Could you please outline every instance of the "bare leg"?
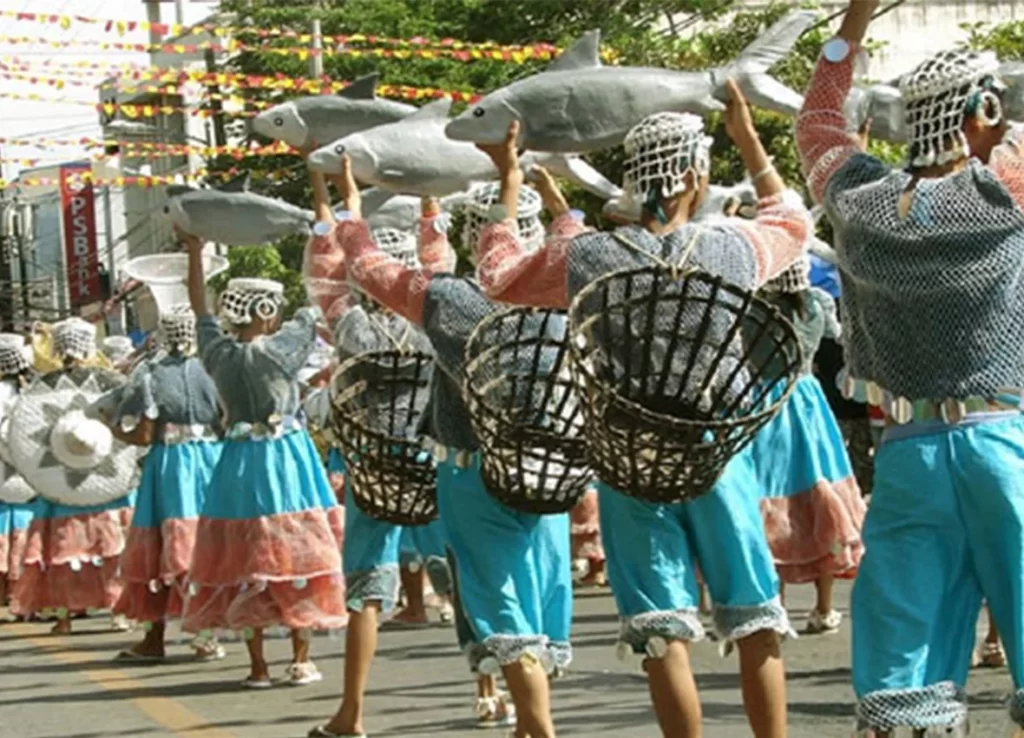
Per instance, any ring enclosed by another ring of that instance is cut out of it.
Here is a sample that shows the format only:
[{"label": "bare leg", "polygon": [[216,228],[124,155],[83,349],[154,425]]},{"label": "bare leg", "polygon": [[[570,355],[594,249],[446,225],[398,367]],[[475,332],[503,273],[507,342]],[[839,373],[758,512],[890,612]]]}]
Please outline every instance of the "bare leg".
[{"label": "bare leg", "polygon": [[699,696],[690,665],[688,644],[680,641],[669,642],[668,651],[663,659],[648,659],[643,663],[647,676],[652,703],[664,738],[699,738],[702,734],[702,713]]},{"label": "bare leg", "polygon": [[514,735],[518,738],[554,738],[555,731],[551,715],[549,679],[536,659],[527,658],[501,668],[516,708],[517,723]]},{"label": "bare leg", "polygon": [[309,662],[310,640],[308,630],[292,629],[290,633],[293,651],[293,655],[292,664],[300,664]]},{"label": "bare leg", "polygon": [[1000,636],[997,625],[990,609],[986,607],[988,623],[988,631],[985,638],[985,642],[988,644],[1000,644]]},{"label": "bare leg", "polygon": [[131,648],[131,652],[141,656],[154,657],[159,657],[161,658],[165,656],[165,635],[166,625],[164,621],[149,623],[149,628],[146,632],[142,641]]},{"label": "bare leg", "polygon": [[58,635],[66,635],[72,633],[72,625],[70,615],[71,614],[66,613],[58,615],[56,623],[51,630],[51,633]]},{"label": "bare leg", "polygon": [[246,644],[250,658],[250,679],[253,681],[261,681],[269,679],[269,670],[264,656],[263,641],[263,629],[253,629],[252,633],[252,637],[247,640]]},{"label": "bare leg", "polygon": [[344,672],[344,687],[342,703],[337,713],[325,727],[328,731],[338,734],[362,735],[365,731],[363,725],[365,692],[372,663],[377,645],[378,617],[380,609],[380,601],[366,601],[362,612],[351,612],[346,637]]},{"label": "bare leg", "polygon": [[737,642],[740,658],[741,683],[744,706],[755,738],[785,738],[787,731],[787,720],[785,672],[780,652],[779,637],[774,631],[760,631]]},{"label": "bare leg", "polygon": [[816,611],[822,615],[826,615],[832,611],[834,577],[830,574],[824,574],[816,581],[817,598]]},{"label": "bare leg", "polygon": [[406,595],[406,607],[394,616],[393,621],[401,623],[419,624],[428,622],[428,618],[425,605],[424,592],[425,570],[422,566],[415,572],[403,567],[400,571],[401,583]]}]

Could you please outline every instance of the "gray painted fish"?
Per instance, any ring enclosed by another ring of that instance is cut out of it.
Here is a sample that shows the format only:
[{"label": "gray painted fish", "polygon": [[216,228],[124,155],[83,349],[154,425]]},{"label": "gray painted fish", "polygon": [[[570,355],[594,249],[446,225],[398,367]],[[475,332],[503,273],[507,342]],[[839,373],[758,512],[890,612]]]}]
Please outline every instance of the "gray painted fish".
[{"label": "gray painted fish", "polygon": [[599,57],[600,31],[592,31],[582,37],[544,71],[492,92],[449,123],[445,132],[454,140],[490,144],[501,143],[512,120],[520,121],[520,147],[546,152],[583,153],[619,145],[631,128],[649,115],[660,112],[689,112],[701,115],[724,109],[725,82],[733,77],[752,105],[794,116],[802,105],[803,97],[768,75],[766,70],[789,53],[801,34],[815,22],[816,14],[810,11],[794,11],[775,24],[728,66],[701,72],[684,72],[652,68],[603,66]]},{"label": "gray painted fish", "polygon": [[259,114],[252,122],[252,129],[261,135],[285,142],[294,147],[299,148],[314,144],[323,145],[356,132],[397,121],[415,112],[417,107],[377,97],[376,91],[379,75],[374,73],[358,79],[335,95],[325,95],[301,97],[273,107]]},{"label": "gray painted fish", "polygon": [[199,189],[187,186],[172,186],[167,188],[168,200],[163,212],[180,230],[206,240],[232,246],[251,246],[274,243],[287,236],[297,234],[308,236],[315,221],[314,213],[294,206],[284,201],[255,194],[248,191],[248,174],[217,189]]}]

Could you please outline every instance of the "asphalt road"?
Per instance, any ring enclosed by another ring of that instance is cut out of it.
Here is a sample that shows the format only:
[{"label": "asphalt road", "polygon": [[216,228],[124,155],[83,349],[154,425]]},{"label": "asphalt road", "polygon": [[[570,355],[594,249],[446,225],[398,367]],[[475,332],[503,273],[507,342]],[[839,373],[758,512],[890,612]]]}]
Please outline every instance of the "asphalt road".
[{"label": "asphalt road", "polygon": [[[123,666],[110,661],[115,652],[133,642],[139,634],[111,633],[104,617],[75,622],[76,635],[51,637],[45,624],[0,624],[0,738],[104,738],[170,736],[185,738],[301,738],[310,727],[335,712],[339,696],[343,639],[326,635],[315,638],[313,654],[326,678],[321,684],[303,688],[280,687],[260,692],[244,692],[236,684],[246,673],[247,660],[241,643],[228,643],[228,659],[204,666],[187,660],[187,646],[173,645],[171,662],[156,666]],[[472,717],[473,685],[451,631],[441,626],[426,630],[382,633],[368,696],[368,728],[371,736],[436,737],[504,736],[504,732],[476,730]],[[606,591],[586,592],[577,597],[574,639],[577,655],[571,673],[555,684],[555,718],[560,735],[635,738],[657,735],[643,677],[625,670],[614,655],[617,627],[613,601]],[[839,635],[804,637],[785,645],[788,676],[791,738],[847,738],[852,732],[852,694],[849,685],[849,632],[845,626]],[[749,735],[739,697],[736,656],[720,659],[716,643],[695,645],[693,658],[702,693],[707,738],[731,738]],[[969,687],[972,706],[972,736],[1005,736],[1010,728],[1002,703],[1011,683],[1005,669],[973,672]],[[789,591],[791,611],[797,627],[802,629],[813,590],[797,586]],[[275,674],[280,674],[288,660],[288,641],[278,639],[267,643]],[[850,589],[844,584],[837,585],[837,602],[845,607]]]}]

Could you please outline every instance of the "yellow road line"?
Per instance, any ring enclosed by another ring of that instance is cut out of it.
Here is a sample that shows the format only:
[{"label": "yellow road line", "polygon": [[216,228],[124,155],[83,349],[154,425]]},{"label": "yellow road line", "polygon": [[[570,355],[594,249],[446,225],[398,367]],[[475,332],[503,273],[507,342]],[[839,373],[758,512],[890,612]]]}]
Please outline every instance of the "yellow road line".
[{"label": "yellow road line", "polygon": [[[235,734],[209,724],[205,718],[193,712],[177,701],[166,697],[153,696],[133,698],[128,702],[150,719],[169,731],[171,735],[183,738],[236,738]],[[71,646],[71,640],[52,636],[46,638],[36,635],[38,627],[25,624],[12,624],[4,629],[34,644],[55,660],[72,665],[95,665],[94,657],[88,653],[74,650],[66,650],[63,646]],[[128,689],[153,689],[130,677],[126,672],[113,668],[92,666],[81,671],[91,681],[108,691]]]}]

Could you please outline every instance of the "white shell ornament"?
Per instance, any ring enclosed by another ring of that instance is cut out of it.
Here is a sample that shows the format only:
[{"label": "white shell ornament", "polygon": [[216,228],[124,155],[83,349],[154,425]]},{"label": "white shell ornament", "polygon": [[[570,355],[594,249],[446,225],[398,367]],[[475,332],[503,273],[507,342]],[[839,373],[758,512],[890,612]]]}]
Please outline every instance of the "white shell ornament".
[{"label": "white shell ornament", "polygon": [[118,373],[94,368],[78,368],[68,371],[54,372],[39,379],[19,397],[10,414],[9,446],[14,466],[30,485],[50,501],[73,506],[86,506],[106,504],[129,494],[137,483],[139,450],[112,437],[106,426],[89,416],[88,409],[107,393],[124,385],[125,379]]}]

